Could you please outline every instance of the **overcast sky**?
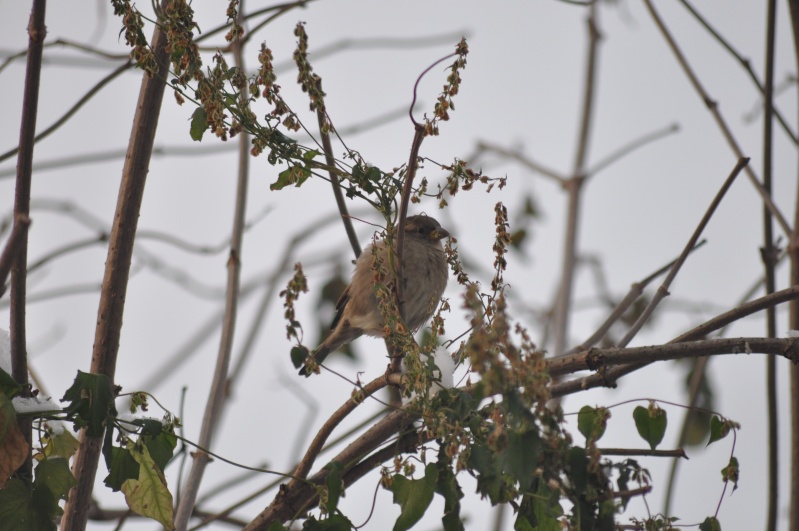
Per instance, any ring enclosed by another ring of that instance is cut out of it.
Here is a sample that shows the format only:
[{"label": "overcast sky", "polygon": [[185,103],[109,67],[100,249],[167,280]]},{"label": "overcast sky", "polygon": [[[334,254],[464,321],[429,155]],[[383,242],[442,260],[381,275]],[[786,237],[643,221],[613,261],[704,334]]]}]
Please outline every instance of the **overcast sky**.
[{"label": "overcast sky", "polygon": [[[422,145],[421,155],[442,165],[471,155],[479,141],[515,150],[567,176],[573,170],[587,41],[586,8],[552,0],[524,2],[321,0],[279,18],[255,36],[244,60],[253,69],[261,41],[273,50],[285,98],[309,126],[314,124],[290,67],[296,22],[306,21],[313,67],[323,79],[329,115],[340,131],[385,115],[395,116],[364,132],[345,135],[345,141],[368,161],[386,171],[406,163],[414,128],[405,115],[417,76],[433,61],[451,52],[462,34],[468,38],[470,53],[452,119]],[[640,149],[591,178],[586,186],[580,219],[579,253],[600,260],[610,294],[619,298],[635,283],[677,256],[737,159],[687,80],[641,2],[603,2],[599,15],[601,38],[589,168],[632,141],[677,123],[680,131]],[[189,253],[144,234],[137,242],[136,264],[129,288],[116,380],[127,392],[145,388],[176,413],[181,408],[181,388],[187,387],[183,416],[187,438],[197,438],[218,344],[218,319],[225,282],[226,251],[206,256]],[[35,147],[30,264],[56,249],[97,235],[101,227],[110,227],[141,74],[131,70],[109,84],[65,125]],[[329,373],[306,381],[293,376],[279,298],[273,297],[253,354],[231,399],[213,450],[243,463],[285,470],[328,414],[349,397],[352,386]],[[541,212],[522,251],[512,251],[507,276],[517,318],[540,340],[539,312],[551,305],[562,260],[566,197],[560,186],[517,163],[489,154],[475,164],[491,176],[508,176],[508,187],[487,194],[479,187],[453,198],[444,213],[433,199],[413,208],[436,216],[455,236],[476,280],[490,281],[494,205],[501,200],[510,210],[511,229],[518,228],[525,199],[531,196]],[[255,287],[241,303],[235,358],[264,291],[264,280],[282,261],[289,238],[313,228],[314,235],[295,248],[289,264],[304,262],[311,290],[298,304],[310,347],[315,340],[316,319],[330,320],[330,308],[318,309],[319,290],[338,267],[348,276],[350,253],[327,182],[314,178],[300,189],[268,190],[280,172],[263,157],[252,160],[247,218],[264,216],[245,235],[242,283]],[[235,147],[207,135],[200,144],[189,139],[190,104],[179,107],[167,90],[138,228],[202,245],[220,245],[230,235],[236,174]],[[709,243],[689,259],[650,327],[633,342],[637,345],[661,343],[736,304],[761,273],[762,208],[750,183],[741,175],[704,233]],[[29,277],[28,335],[31,363],[47,394],[61,398],[78,369],[88,370],[106,249],[96,243],[47,263]],[[765,522],[765,359],[755,355],[719,358],[709,365],[719,412],[743,424],[735,449],[743,470],[738,490],[721,505],[720,520],[724,528],[757,529]],[[660,1],[658,9],[721,110],[758,175],[762,175],[760,96],[742,68],[676,1]],[[45,49],[38,128],[48,127],[118,63],[56,46]],[[48,3],[48,43],[60,38],[118,54],[127,53],[110,5],[87,0]],[[719,471],[728,463],[729,440],[708,448],[692,448],[682,468],[673,511],[685,523],[697,523],[714,512],[722,487]],[[708,0],[696,6],[763,77],[765,7],[758,2]],[[663,362],[622,381],[618,390],[598,390],[565,399],[564,410],[575,413],[584,405],[609,405],[633,398],[656,398],[683,403],[684,366]],[[25,60],[16,60],[0,73],[0,152],[17,145]],[[784,88],[775,102],[796,132],[795,62],[786,6],[779,3],[776,82]],[[583,268],[576,278],[570,345],[588,336],[604,317],[592,271]],[[797,167],[794,145],[775,128],[775,200],[790,221],[793,217]],[[25,49],[28,2],[0,2],[0,49],[4,56]],[[362,338],[356,345],[360,360],[332,362],[344,375],[370,380],[385,369],[385,349],[380,341]],[[781,529],[787,528],[788,363],[779,361],[782,459]],[[632,405],[616,407],[602,446],[645,446],[633,432]],[[357,526],[366,519],[377,479],[374,474],[351,489],[341,507]],[[430,112],[446,76],[436,68],[421,83],[415,117]],[[0,216],[7,217],[13,209],[15,158],[0,162]],[[653,474],[655,490],[647,499],[653,514],[662,510],[668,463],[641,458]],[[364,529],[386,529],[399,513],[387,490],[377,492],[378,511]],[[273,479],[256,476],[210,501],[207,510],[220,509]],[[456,337],[468,327],[459,309],[463,289],[451,278],[447,294],[454,310],[447,322],[448,337]],[[207,31],[224,21],[225,3],[194,2],[200,30]],[[165,369],[164,363],[202,329],[213,331],[178,368]],[[464,503],[469,529],[487,529],[494,516],[487,504]],[[241,472],[217,461],[207,469],[205,491]],[[763,320],[757,317],[729,329],[729,337],[764,334]],[[674,447],[683,410],[668,406],[670,425],[662,448]],[[120,508],[125,500],[101,487],[95,492],[103,507]],[[436,529],[443,505],[437,499],[419,529]],[[264,496],[235,513],[248,521],[272,498]],[[372,223],[380,220],[364,203],[351,202],[352,211]],[[420,172],[434,183],[444,175],[431,161]],[[75,157],[95,159],[48,169],[45,164]],[[69,286],[79,291],[40,301],[38,297]],[[7,297],[0,302],[0,328],[8,328]],[[356,222],[362,243],[368,242],[374,228]],[[646,517],[643,503],[630,503],[630,516]],[[337,43],[349,45],[332,55],[313,54]],[[166,475],[173,493],[178,479],[174,464]],[[778,270],[779,288],[787,287],[788,270]],[[310,421],[305,400],[312,400],[318,412]],[[786,309],[780,311],[779,334],[785,335]],[[150,523],[130,522],[129,529],[153,529]],[[90,529],[112,529],[115,524],[90,523]],[[473,484],[464,477],[464,492],[474,492]],[[362,418],[379,407],[367,403]],[[270,5],[250,1],[247,10]],[[205,42],[221,47],[221,35]]]}]

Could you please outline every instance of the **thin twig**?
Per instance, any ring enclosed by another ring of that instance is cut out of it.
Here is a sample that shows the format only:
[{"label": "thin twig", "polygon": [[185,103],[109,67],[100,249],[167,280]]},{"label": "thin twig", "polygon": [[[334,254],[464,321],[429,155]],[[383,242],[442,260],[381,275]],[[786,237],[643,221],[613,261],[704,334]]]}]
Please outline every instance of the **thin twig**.
[{"label": "thin twig", "polygon": [[[775,305],[799,299],[799,284],[791,288],[785,289],[749,302],[713,318],[670,341],[669,343],[677,343],[697,340],[731,323]],[[610,368],[602,374],[597,374],[557,384],[551,387],[551,396],[556,397],[583,391],[587,389],[602,386],[613,386],[618,379],[630,373],[645,367],[649,363],[633,363]]]},{"label": "thin twig", "polygon": [[596,66],[598,59],[600,36],[598,25],[598,9],[596,3],[591,3],[587,21],[588,45],[585,76],[583,88],[583,97],[578,140],[572,174],[565,184],[568,194],[568,205],[566,215],[566,229],[560,280],[553,311],[554,344],[553,353],[556,357],[565,351],[568,340],[570,312],[578,243],[579,218],[581,211],[580,203],[585,180],[589,141],[591,133],[596,83]]},{"label": "thin twig", "polygon": [[567,178],[556,171],[546,167],[536,161],[531,159],[517,150],[509,149],[484,141],[478,141],[476,149],[476,153],[467,160],[471,160],[486,152],[490,153],[492,152],[496,154],[516,161],[530,170],[543,176],[555,182],[561,186],[565,186]]},{"label": "thin twig", "polygon": [[[623,299],[618,303],[611,313],[592,335],[579,345],[571,349],[562,355],[569,355],[585,349],[594,345],[604,337],[613,325],[641,295],[646,287],[655,279],[668,271],[673,267],[677,260],[677,258],[644,279],[631,285],[630,289]],[[702,240],[693,247],[692,252],[703,246],[706,240]]]},{"label": "thin twig", "polygon": [[701,235],[727,191],[741,171],[748,166],[749,159],[740,159],[717,193],[676,262],[671,267],[666,277],[653,298],[627,333],[616,345],[620,347],[626,346],[648,320],[661,300],[667,296],[669,287],[697,243]]},{"label": "thin twig", "polygon": [[[132,66],[132,62],[128,62],[120,66],[98,82],[85,94],[63,115],[51,125],[36,135],[34,142],[38,142],[48,136],[69,120],[76,112],[106,85]],[[0,162],[10,158],[17,154],[19,147],[16,147],[0,155]]]},{"label": "thin twig", "polygon": [[587,176],[594,176],[614,163],[640,148],[677,132],[680,130],[679,124],[673,123],[667,127],[654,131],[632,141],[607,156],[595,164],[585,172]]},{"label": "thin twig", "polygon": [[[241,263],[245,223],[249,169],[249,135],[242,130],[239,140],[238,172],[234,216],[229,257],[228,260],[227,291],[221,336],[217,359],[198,441],[199,446],[210,449],[226,396],[229,369],[235,331],[236,318],[239,301]],[[195,451],[189,475],[184,486],[183,496],[176,510],[174,523],[177,531],[185,531],[194,509],[196,499],[206,466],[211,459],[205,451]],[[240,71],[244,71],[242,44],[238,39],[234,43],[235,62]],[[247,84],[242,84],[239,103],[245,108],[248,104],[248,93]]]},{"label": "thin twig", "polygon": [[335,412],[331,415],[319,431],[314,439],[306,451],[305,455],[292,475],[296,478],[302,479],[306,478],[317,456],[325,444],[328,438],[335,428],[358,406],[363,403],[364,399],[372,395],[389,384],[387,376],[383,375],[362,387]]},{"label": "thin twig", "polygon": [[[361,248],[350,217],[337,175],[333,171],[329,171],[329,176],[337,206],[348,238],[356,259],[361,255]],[[326,127],[326,111],[322,108],[317,108],[317,117],[327,166],[334,169],[336,162],[333,153],[329,134]]]},{"label": "thin twig", "polygon": [[19,250],[25,238],[25,236],[31,223],[30,219],[26,216],[20,216],[15,218],[15,222],[10,235],[0,256],[0,299],[6,291],[6,281],[19,253]]},{"label": "thin twig", "polygon": [[[748,58],[743,57],[696,9],[686,0],[679,0],[683,5],[712,36],[740,63],[762,95],[766,98],[770,91],[762,85],[752,67],[751,62]],[[779,111],[775,107],[774,114],[785,132],[794,144],[799,145],[799,138],[791,129],[787,121]]]},{"label": "thin twig", "polygon": [[[679,47],[652,4],[651,0],[645,0],[645,4],[658,27],[695,90],[711,113],[729,146],[739,160],[745,157],[744,153],[720,112],[716,101],[711,98],[702,85],[697,76],[691,68]],[[745,172],[766,206],[779,223],[786,236],[790,237],[792,230],[782,213],[764,188],[751,166],[747,166]]]}]

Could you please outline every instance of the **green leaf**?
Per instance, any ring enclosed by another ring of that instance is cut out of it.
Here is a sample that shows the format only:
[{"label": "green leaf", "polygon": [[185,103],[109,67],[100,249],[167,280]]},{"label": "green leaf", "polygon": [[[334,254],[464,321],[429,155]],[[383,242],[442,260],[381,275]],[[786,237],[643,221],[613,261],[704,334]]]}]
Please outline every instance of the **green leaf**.
[{"label": "green leaf", "polygon": [[464,531],[463,523],[460,517],[460,500],[464,496],[456,477],[452,470],[449,459],[446,454],[446,446],[441,446],[439,450],[438,461],[436,465],[438,475],[436,486],[436,493],[440,494],[444,499],[444,512],[442,518],[442,522],[444,531]]},{"label": "green leaf", "polygon": [[49,489],[55,499],[65,499],[70,489],[77,483],[69,468],[69,463],[67,458],[57,457],[40,461],[35,470],[35,478],[33,482],[34,490],[44,488]]},{"label": "green leaf", "polygon": [[329,472],[326,478],[326,484],[328,492],[326,507],[328,513],[333,514],[337,507],[342,491],[341,471],[343,470],[343,465],[339,462],[332,462],[325,466],[325,467]]},{"label": "green leaf", "polygon": [[201,141],[205,132],[208,128],[207,117],[207,113],[203,107],[198,107],[192,114],[190,130],[190,136],[195,141]]},{"label": "green leaf", "polygon": [[22,389],[20,385],[15,381],[11,375],[4,371],[5,370],[0,369],[0,393],[1,393],[10,399],[17,395]]},{"label": "green leaf", "polygon": [[607,420],[610,416],[609,410],[605,408],[595,408],[585,405],[578,414],[578,430],[583,434],[587,441],[598,441],[603,435],[606,429],[607,424]]},{"label": "green leaf", "polygon": [[305,360],[309,357],[310,353],[308,349],[304,346],[300,345],[301,346],[296,346],[291,349],[290,354],[291,360],[295,368],[300,368],[303,364]]},{"label": "green leaf", "polygon": [[[501,468],[496,455],[485,444],[473,444],[470,448],[468,463],[469,469],[476,473],[477,481],[477,491],[484,496],[488,496],[492,504],[502,503],[508,501],[503,494],[506,485],[501,474]],[[473,428],[472,432],[477,432]]]},{"label": "green leaf", "polygon": [[505,470],[509,475],[519,481],[523,488],[528,487],[532,482],[534,474],[538,461],[541,445],[540,438],[536,430],[530,429],[525,431],[519,432],[515,430],[508,433],[507,447],[505,451],[505,461],[504,459]]},{"label": "green leaf", "polygon": [[12,478],[4,489],[0,490],[0,531],[56,531],[55,518],[61,511],[52,493],[46,488],[31,488],[20,479]]},{"label": "green leaf", "polygon": [[270,190],[280,190],[289,185],[296,185],[296,187],[300,187],[311,175],[310,169],[296,163],[280,173],[276,182],[270,185]]},{"label": "green leaf", "polygon": [[715,415],[710,419],[710,436],[706,447],[713,443],[726,437],[732,428],[738,427],[738,424],[729,420],[722,420],[719,416]]},{"label": "green leaf", "polygon": [[50,458],[58,457],[71,458],[77,451],[80,444],[78,440],[68,431],[64,430],[62,432],[48,436],[44,438],[45,444],[42,451],[45,457]]},{"label": "green leaf", "polygon": [[548,488],[545,481],[539,478],[537,482],[537,487],[534,495],[525,495],[519,505],[517,518],[514,524],[514,531],[561,531],[560,518],[563,514],[563,510],[559,502],[559,493]]},{"label": "green leaf", "polygon": [[21,430],[20,430],[15,411],[10,399],[0,393],[0,488],[4,487],[8,478],[24,463],[30,451],[30,447],[24,438]]},{"label": "green leaf", "polygon": [[286,529],[281,522],[278,521],[274,521],[267,529],[266,531],[286,531]]},{"label": "green leaf", "polygon": [[647,409],[642,406],[637,406],[634,411],[633,415],[638,433],[644,440],[648,442],[653,451],[660,443],[664,436],[667,424],[667,417],[665,411],[652,403]]},{"label": "green leaf", "polygon": [[573,484],[578,494],[584,494],[588,486],[588,461],[585,449],[575,446],[568,450],[566,457],[568,476]]},{"label": "green leaf", "polygon": [[430,463],[425,468],[425,474],[423,478],[416,480],[399,475],[394,475],[390,489],[393,493],[393,502],[401,506],[401,513],[393,527],[393,531],[404,531],[409,529],[420,520],[433,498],[437,481],[437,472],[435,463]]},{"label": "green leaf", "polygon": [[177,438],[173,432],[165,430],[154,437],[145,435],[144,440],[150,455],[155,463],[161,471],[164,471],[167,465],[172,458],[177,444]]},{"label": "green leaf", "polygon": [[699,526],[700,531],[721,531],[721,527],[719,521],[714,517],[707,517]]},{"label": "green leaf", "polygon": [[303,153],[302,158],[306,160],[306,161],[310,161],[314,159],[317,156],[321,154],[321,152],[317,150],[310,150]]},{"label": "green leaf", "polygon": [[110,462],[108,466],[109,472],[108,476],[104,480],[104,484],[115,492],[121,490],[125,482],[132,479],[138,479],[140,466],[131,453],[127,448],[112,446]]},{"label": "green leaf", "polygon": [[162,472],[150,456],[146,446],[140,447],[130,442],[128,449],[133,457],[139,465],[139,472],[138,479],[128,479],[122,486],[126,501],[131,510],[138,514],[155,520],[162,524],[167,530],[171,531],[175,529],[173,522],[173,501],[171,493],[167,490],[166,481]]},{"label": "green leaf", "polygon": [[78,415],[74,423],[79,427],[86,427],[88,437],[102,437],[108,418],[116,416],[116,410],[114,406],[114,395],[110,381],[107,376],[100,374],[94,374],[78,371],[78,375],[75,379],[73,384],[66,392],[61,402],[68,401],[72,403],[64,409],[67,413]]}]

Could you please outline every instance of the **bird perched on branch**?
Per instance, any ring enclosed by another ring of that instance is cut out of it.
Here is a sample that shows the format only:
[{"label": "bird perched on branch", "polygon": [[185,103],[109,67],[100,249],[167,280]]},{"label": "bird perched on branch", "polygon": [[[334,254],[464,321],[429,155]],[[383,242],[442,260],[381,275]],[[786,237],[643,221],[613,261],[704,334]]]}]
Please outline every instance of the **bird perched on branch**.
[{"label": "bird perched on branch", "polygon": [[[447,263],[440,240],[450,236],[434,218],[424,215],[417,215],[406,218],[402,265],[403,272],[401,314],[406,326],[412,331],[416,331],[432,316],[447,284]],[[396,277],[389,263],[388,248],[384,240],[368,247],[356,261],[352,280],[336,304],[337,313],[331,325],[331,332],[312,354],[314,360],[319,364],[333,351],[364,334],[376,337],[385,337],[384,320],[379,308],[376,293],[376,279],[375,262],[381,263],[387,274],[380,283],[390,289]],[[299,375],[310,376],[307,364],[300,371]]]}]

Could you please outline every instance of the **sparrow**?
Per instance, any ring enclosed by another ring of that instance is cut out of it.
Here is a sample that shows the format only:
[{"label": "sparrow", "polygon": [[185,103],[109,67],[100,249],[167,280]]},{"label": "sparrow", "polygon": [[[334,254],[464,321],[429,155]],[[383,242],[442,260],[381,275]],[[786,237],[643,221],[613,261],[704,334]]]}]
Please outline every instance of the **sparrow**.
[{"label": "sparrow", "polygon": [[[407,216],[403,249],[403,269],[402,290],[404,299],[401,314],[406,326],[414,332],[427,322],[433,314],[445,289],[448,278],[446,258],[440,241],[450,236],[449,232],[442,228],[437,220],[427,215]],[[339,299],[336,305],[337,313],[331,325],[331,333],[311,354],[317,363],[321,363],[327,355],[364,334],[375,337],[385,337],[384,321],[378,306],[375,287],[375,252],[387,271],[384,286],[393,286],[395,275],[389,263],[388,249],[385,240],[369,246],[356,261],[352,280]],[[306,364],[298,373],[307,377],[311,374]]]}]

